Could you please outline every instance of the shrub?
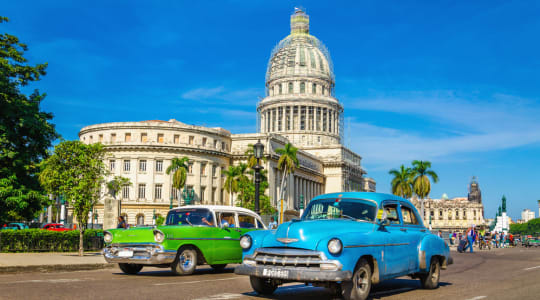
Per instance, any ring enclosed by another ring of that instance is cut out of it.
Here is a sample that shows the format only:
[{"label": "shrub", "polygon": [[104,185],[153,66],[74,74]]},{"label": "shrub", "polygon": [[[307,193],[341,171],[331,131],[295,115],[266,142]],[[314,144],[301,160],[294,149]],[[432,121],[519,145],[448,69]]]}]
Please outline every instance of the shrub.
[{"label": "shrub", "polygon": [[[0,252],[35,252],[42,251],[55,252],[78,251],[79,241],[79,231],[75,230],[59,232],[39,229],[26,229],[22,230],[0,230]],[[87,229],[84,234],[84,244],[85,250],[100,250],[103,246],[103,230],[97,229]]]}]

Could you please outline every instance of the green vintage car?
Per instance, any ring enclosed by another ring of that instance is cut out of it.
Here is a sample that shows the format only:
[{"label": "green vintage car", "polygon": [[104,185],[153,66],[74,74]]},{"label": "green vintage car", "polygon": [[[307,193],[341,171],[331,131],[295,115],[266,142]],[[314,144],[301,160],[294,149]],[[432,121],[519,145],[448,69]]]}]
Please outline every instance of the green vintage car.
[{"label": "green vintage car", "polygon": [[260,229],[266,229],[259,215],[250,210],[238,207],[205,205],[194,205],[180,207],[170,210],[167,216],[165,225],[147,228],[113,229],[104,232],[105,247],[103,253],[105,260],[110,263],[118,263],[121,270],[128,274],[137,274],[145,266],[170,267],[173,273],[180,275],[188,275],[193,273],[198,265],[207,264],[217,270],[223,270],[227,264],[242,262],[242,250],[239,244],[240,237],[247,232]]}]

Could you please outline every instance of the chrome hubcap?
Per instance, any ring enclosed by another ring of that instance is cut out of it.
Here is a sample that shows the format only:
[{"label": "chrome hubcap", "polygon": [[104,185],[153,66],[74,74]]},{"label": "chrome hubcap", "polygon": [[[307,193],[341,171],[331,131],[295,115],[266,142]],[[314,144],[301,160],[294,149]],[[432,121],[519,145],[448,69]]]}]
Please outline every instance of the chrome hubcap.
[{"label": "chrome hubcap", "polygon": [[368,275],[366,271],[362,269],[357,272],[356,280],[356,284],[357,288],[362,294],[366,292],[368,288],[369,283],[368,280]]},{"label": "chrome hubcap", "polygon": [[438,274],[437,269],[438,271],[437,264],[433,264],[431,268],[431,274],[432,272],[431,278],[433,282],[437,282],[438,278]]},{"label": "chrome hubcap", "polygon": [[194,262],[193,261],[193,256],[189,253],[183,252],[179,258],[179,262],[182,268],[182,269],[187,270],[191,268]]}]

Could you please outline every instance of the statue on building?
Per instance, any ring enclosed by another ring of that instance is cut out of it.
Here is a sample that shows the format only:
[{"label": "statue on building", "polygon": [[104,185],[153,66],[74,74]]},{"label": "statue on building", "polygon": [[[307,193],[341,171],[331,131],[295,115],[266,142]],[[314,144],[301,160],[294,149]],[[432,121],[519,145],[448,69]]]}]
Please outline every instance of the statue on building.
[{"label": "statue on building", "polygon": [[475,176],[473,176],[470,183],[469,188],[468,200],[469,202],[482,203],[481,196],[481,192],[479,188],[479,185]]},{"label": "statue on building", "polygon": [[502,212],[507,212],[506,207],[506,198],[503,194],[502,201]]},{"label": "statue on building", "polygon": [[500,205],[498,208],[498,216],[502,216],[502,209]]}]

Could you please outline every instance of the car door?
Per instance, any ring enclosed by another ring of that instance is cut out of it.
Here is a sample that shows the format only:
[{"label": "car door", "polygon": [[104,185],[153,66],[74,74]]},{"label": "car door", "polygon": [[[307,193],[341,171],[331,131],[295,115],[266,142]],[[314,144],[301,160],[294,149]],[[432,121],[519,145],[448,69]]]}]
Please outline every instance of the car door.
[{"label": "car door", "polygon": [[218,236],[215,241],[215,254],[216,260],[241,260],[242,251],[239,245],[239,241],[242,229],[238,228],[238,223],[235,211],[216,211],[217,224],[220,226]]},{"label": "car door", "polygon": [[406,252],[408,253],[409,267],[408,265],[409,272],[416,272],[418,269],[418,253],[419,249],[418,247],[424,235],[427,234],[424,226],[420,224],[419,217],[416,213],[414,209],[413,210],[409,204],[401,203],[400,207],[403,224],[405,231],[406,238],[409,244],[406,247]]},{"label": "car door", "polygon": [[409,262],[406,251],[408,244],[406,234],[402,224],[399,212],[399,204],[395,201],[385,201],[382,206],[390,223],[383,228],[385,235],[384,255],[385,269],[385,275],[402,274],[408,272]]}]

